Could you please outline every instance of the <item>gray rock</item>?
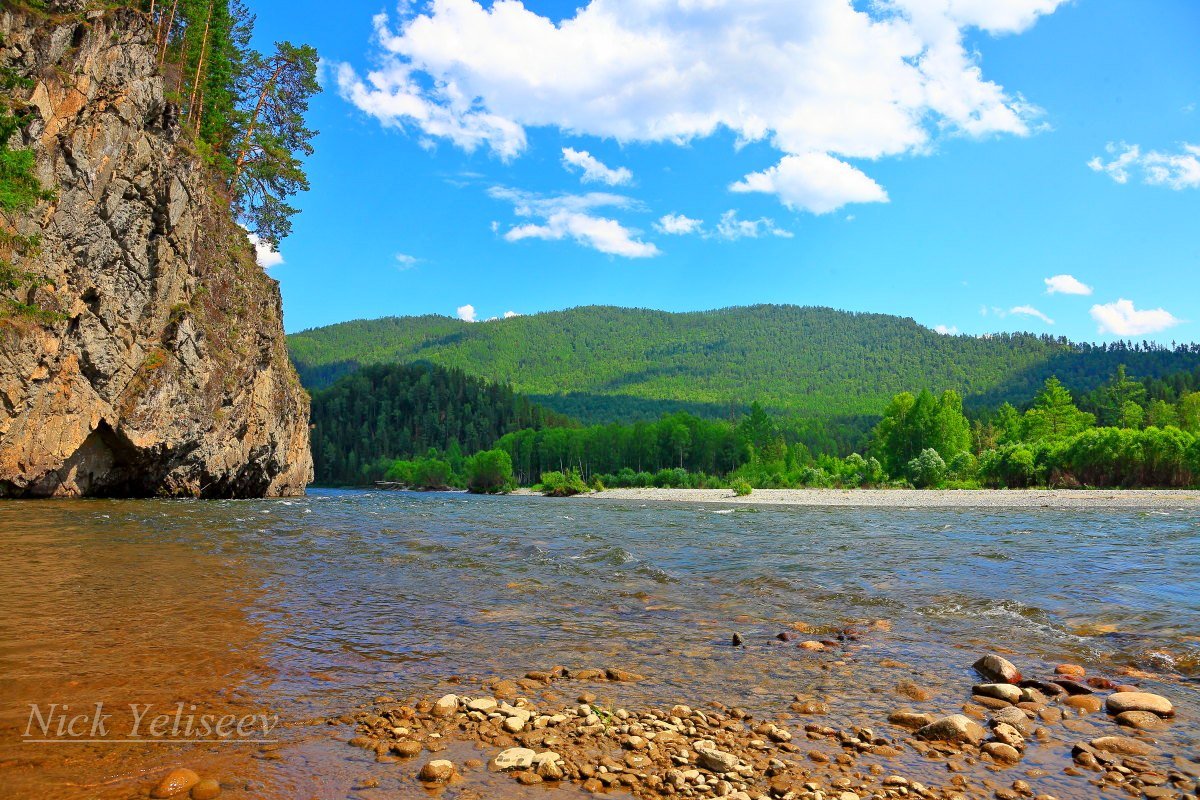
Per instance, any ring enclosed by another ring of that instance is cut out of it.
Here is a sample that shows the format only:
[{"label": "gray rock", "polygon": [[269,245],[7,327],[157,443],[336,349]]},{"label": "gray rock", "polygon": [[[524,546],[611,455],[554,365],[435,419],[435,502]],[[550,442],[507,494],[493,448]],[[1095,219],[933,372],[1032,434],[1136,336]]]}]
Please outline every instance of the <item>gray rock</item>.
[{"label": "gray rock", "polygon": [[1010,683],[1015,684],[1021,681],[1022,677],[1020,672],[1012,663],[997,655],[989,654],[976,661],[972,668],[987,681],[994,683]]},{"label": "gray rock", "polygon": [[975,694],[1002,700],[1012,704],[1020,702],[1022,698],[1022,690],[1018,687],[1009,683],[991,683],[987,684],[980,684],[973,687],[972,692]]},{"label": "gray rock", "polygon": [[977,744],[985,738],[986,732],[979,724],[962,714],[957,714],[944,717],[916,731],[916,736],[921,739],[959,743],[966,743]]},{"label": "gray rock", "polygon": [[697,762],[700,766],[714,773],[725,773],[733,771],[737,768],[739,761],[738,757],[732,754],[714,748],[697,750],[698,757]]},{"label": "gray rock", "polygon": [[496,756],[492,763],[497,770],[505,771],[517,769],[529,769],[538,753],[530,749],[524,748],[510,748],[503,751]]}]

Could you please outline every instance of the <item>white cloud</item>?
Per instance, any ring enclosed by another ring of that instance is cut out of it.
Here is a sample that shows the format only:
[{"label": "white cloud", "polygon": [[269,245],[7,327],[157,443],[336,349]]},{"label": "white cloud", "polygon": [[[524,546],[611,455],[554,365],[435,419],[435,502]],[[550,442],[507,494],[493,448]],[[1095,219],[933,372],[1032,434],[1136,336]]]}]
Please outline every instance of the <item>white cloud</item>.
[{"label": "white cloud", "polygon": [[656,222],[654,227],[663,234],[672,235],[686,235],[703,232],[703,220],[693,219],[681,214],[666,214]]},{"label": "white cloud", "polygon": [[610,168],[601,162],[586,151],[577,151],[571,148],[562,148],[562,161],[565,167],[569,170],[576,168],[582,170],[581,180],[585,183],[592,182],[603,183],[610,186],[626,185],[633,181],[633,173],[628,169],[623,167],[615,169]]},{"label": "white cloud", "polygon": [[959,334],[959,329],[955,326],[948,326],[941,324],[935,326],[933,330],[938,334],[951,336]]},{"label": "white cloud", "polygon": [[285,263],[282,254],[268,243],[263,241],[254,233],[247,233],[248,238],[255,249],[256,261],[261,268],[266,269]]},{"label": "white cloud", "polygon": [[1093,294],[1093,288],[1083,283],[1070,274],[1061,274],[1044,279],[1047,289],[1046,294],[1062,294],[1087,296]]},{"label": "white cloud", "polygon": [[516,317],[523,316],[515,311],[510,310],[503,313],[503,319],[510,319]]},{"label": "white cloud", "polygon": [[634,201],[625,196],[596,192],[580,195],[543,196],[501,187],[495,187],[488,192],[494,198],[512,202],[516,216],[535,218],[540,221],[511,227],[503,236],[506,241],[514,242],[533,238],[555,241],[570,238],[583,245],[603,253],[630,258],[645,258],[660,255],[661,251],[652,243],[644,242],[636,238],[636,233],[616,220],[592,214],[592,210],[605,207],[628,208],[636,206]]},{"label": "white cloud", "polygon": [[472,323],[477,321],[477,313],[475,308],[472,304],[467,304],[456,308],[456,317],[463,321]]},{"label": "white cloud", "polygon": [[1143,152],[1138,145],[1108,143],[1105,150],[1111,158],[1107,162],[1098,155],[1088,162],[1089,169],[1106,174],[1119,184],[1127,183],[1132,173],[1140,172],[1143,182],[1149,185],[1163,186],[1176,190],[1200,188],[1200,145],[1182,144],[1180,153],[1153,151]]},{"label": "white cloud", "polygon": [[421,136],[447,140],[468,151],[484,147],[506,160],[526,150],[528,127],[553,127],[570,134],[597,136],[624,142],[684,142],[730,129],[740,142],[767,141],[781,156],[802,160],[780,163],[774,176],[762,171],[759,185],[777,187],[782,200],[802,209],[885,198],[883,188],[844,161],[926,152],[937,135],[1029,134],[1039,110],[984,76],[976,54],[963,43],[966,29],[975,28],[994,35],[1020,32],[1066,0],[881,0],[872,4],[835,0],[592,0],[557,23],[516,1],[434,0],[402,11],[394,22],[385,15],[374,17],[378,67],[362,77],[350,65],[340,64],[336,77],[341,96],[385,125],[412,128]]},{"label": "white cloud", "polygon": [[888,196],[881,186],[862,172],[845,162],[824,153],[813,152],[800,155],[785,156],[777,165],[763,171],[747,175],[744,179],[729,186],[730,190],[736,192],[758,192],[774,194],[789,208],[823,214],[836,210],[849,203],[888,202]]},{"label": "white cloud", "polygon": [[1014,307],[1008,310],[1008,314],[1029,316],[1034,317],[1049,325],[1053,325],[1056,323],[1049,316],[1037,309],[1029,305],[1023,305]]},{"label": "white cloud", "polygon": [[757,238],[765,236],[772,236],[784,238],[793,238],[794,234],[787,230],[781,228],[771,219],[766,217],[753,220],[743,220],[739,218],[735,210],[729,210],[722,215],[715,234],[717,238],[733,241],[744,238]]},{"label": "white cloud", "polygon": [[1091,317],[1097,322],[1099,334],[1109,333],[1120,336],[1134,336],[1160,332],[1183,322],[1163,308],[1138,310],[1130,300],[1120,299],[1112,303],[1094,305],[1090,311]]},{"label": "white cloud", "polygon": [[396,253],[394,256],[397,266],[400,271],[404,271],[412,268],[420,261],[416,257],[402,253]]}]

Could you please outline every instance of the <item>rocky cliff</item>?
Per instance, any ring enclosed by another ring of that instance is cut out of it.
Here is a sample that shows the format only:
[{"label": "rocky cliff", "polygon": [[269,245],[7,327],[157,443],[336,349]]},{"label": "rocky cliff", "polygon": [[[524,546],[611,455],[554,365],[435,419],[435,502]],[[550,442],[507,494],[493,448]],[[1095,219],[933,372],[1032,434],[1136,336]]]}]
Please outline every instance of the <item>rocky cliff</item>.
[{"label": "rocky cliff", "polygon": [[129,9],[53,14],[24,11],[8,2],[0,13],[0,62],[31,81],[31,87],[14,90],[31,111],[30,121],[9,144],[35,152],[38,176],[53,195],[29,213],[0,219],[0,232],[39,236],[39,249],[16,261],[32,278],[0,296],[0,496],[158,496],[229,497],[281,496],[302,493],[312,474],[308,434],[309,403],[287,358],[278,285],[259,268],[243,230],[232,221],[225,199],[180,129],[174,105],[165,101],[150,25],[140,13]]}]

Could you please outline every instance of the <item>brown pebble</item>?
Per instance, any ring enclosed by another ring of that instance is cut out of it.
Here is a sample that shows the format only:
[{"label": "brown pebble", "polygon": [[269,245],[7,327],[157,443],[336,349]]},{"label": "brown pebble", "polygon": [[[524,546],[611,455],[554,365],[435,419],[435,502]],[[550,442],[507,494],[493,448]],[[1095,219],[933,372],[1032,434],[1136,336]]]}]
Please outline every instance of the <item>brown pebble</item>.
[{"label": "brown pebble", "polygon": [[1070,677],[1081,678],[1086,675],[1086,670],[1081,666],[1068,663],[1058,665],[1055,669],[1055,673],[1059,675]]},{"label": "brown pebble", "polygon": [[1086,713],[1094,713],[1098,711],[1102,708],[1103,704],[1099,698],[1093,695],[1073,695],[1068,697],[1063,701],[1064,705],[1072,707]]},{"label": "brown pebble", "polygon": [[1120,725],[1141,730],[1154,731],[1162,730],[1170,726],[1162,718],[1152,712],[1135,710],[1122,712],[1115,717],[1115,721]]},{"label": "brown pebble", "polygon": [[198,774],[188,768],[176,768],[167,773],[151,793],[151,798],[167,798],[184,793],[199,783],[200,779]]},{"label": "brown pebble", "polygon": [[191,790],[191,796],[192,800],[213,800],[221,794],[221,787],[218,781],[212,778],[206,778],[197,783]]}]

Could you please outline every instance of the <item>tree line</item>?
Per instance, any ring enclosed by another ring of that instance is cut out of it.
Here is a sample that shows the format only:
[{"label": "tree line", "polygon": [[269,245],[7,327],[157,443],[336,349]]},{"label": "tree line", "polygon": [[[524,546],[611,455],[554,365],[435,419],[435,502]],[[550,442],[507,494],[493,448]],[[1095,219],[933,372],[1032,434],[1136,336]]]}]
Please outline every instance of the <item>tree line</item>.
[{"label": "tree line", "polygon": [[587,426],[547,425],[510,430],[470,457],[455,444],[404,459],[379,461],[370,470],[398,483],[419,488],[466,488],[494,492],[517,485],[535,485],[557,495],[604,487],[734,488],[865,487],[912,486],[923,488],[1032,487],[1189,487],[1200,482],[1200,374],[1136,382],[1120,367],[1107,382],[1078,401],[1056,377],[1049,378],[1021,411],[1010,403],[971,419],[956,391],[896,394],[861,452],[844,457],[810,450],[801,439],[806,427],[772,415],[757,402],[736,421],[709,420],[679,411],[652,422]]}]

